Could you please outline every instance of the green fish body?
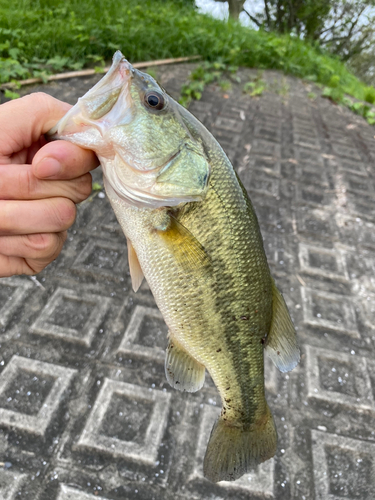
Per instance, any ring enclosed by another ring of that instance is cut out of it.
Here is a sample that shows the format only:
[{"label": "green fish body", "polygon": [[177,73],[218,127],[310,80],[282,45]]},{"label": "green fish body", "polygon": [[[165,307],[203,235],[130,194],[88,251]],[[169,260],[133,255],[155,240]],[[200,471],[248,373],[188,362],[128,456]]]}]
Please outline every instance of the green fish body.
[{"label": "green fish body", "polygon": [[295,332],[283,298],[271,277],[256,216],[246,192],[221,147],[203,125],[168,96],[151,77],[135,70],[116,52],[112,69],[99,86],[91,90],[51,132],[62,138],[93,149],[102,161],[107,194],[128,242],[129,265],[134,289],[138,288],[145,277],[169,329],[169,340],[165,364],[166,376],[170,384],[177,389],[190,392],[198,391],[204,385],[205,369],[209,372],[222,398],[222,412],[212,431],[204,461],[204,474],[211,481],[234,480],[274,455],[276,451],[277,435],[273,418],[265,398],[263,350],[267,352],[281,371],[290,371],[300,361]]}]

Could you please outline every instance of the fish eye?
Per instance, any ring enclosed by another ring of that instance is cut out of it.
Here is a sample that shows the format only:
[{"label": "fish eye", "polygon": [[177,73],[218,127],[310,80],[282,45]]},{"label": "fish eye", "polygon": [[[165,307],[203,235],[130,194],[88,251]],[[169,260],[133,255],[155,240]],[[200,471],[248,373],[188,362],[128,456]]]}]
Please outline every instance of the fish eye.
[{"label": "fish eye", "polygon": [[148,108],[159,110],[163,109],[165,105],[165,101],[164,96],[160,93],[155,91],[151,91],[145,94],[144,102]]}]

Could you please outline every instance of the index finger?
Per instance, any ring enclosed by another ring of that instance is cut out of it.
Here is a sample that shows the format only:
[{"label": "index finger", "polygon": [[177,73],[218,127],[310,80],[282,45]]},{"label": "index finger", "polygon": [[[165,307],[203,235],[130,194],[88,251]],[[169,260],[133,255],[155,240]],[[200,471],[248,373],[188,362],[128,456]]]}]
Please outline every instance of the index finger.
[{"label": "index finger", "polygon": [[0,136],[2,139],[0,143],[0,155],[6,156],[10,156],[15,153],[29,147],[51,128],[55,125],[58,120],[72,107],[68,104],[43,93],[34,93],[18,99],[5,103],[0,106]]}]

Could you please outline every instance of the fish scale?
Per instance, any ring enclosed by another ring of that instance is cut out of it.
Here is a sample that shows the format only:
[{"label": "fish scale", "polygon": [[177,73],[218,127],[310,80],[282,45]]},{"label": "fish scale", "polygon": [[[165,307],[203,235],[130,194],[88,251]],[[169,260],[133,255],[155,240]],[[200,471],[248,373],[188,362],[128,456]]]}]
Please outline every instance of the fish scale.
[{"label": "fish scale", "polygon": [[295,332],[284,300],[271,277],[256,216],[247,194],[220,145],[200,122],[165,93],[153,78],[136,70],[117,51],[110,70],[97,85],[84,96],[51,131],[50,135],[93,149],[101,161],[107,194],[128,242],[129,266],[134,289],[138,289],[144,275],[169,329],[169,340],[165,364],[167,381],[176,389],[194,392],[204,385],[205,368],[209,371],[222,399],[222,411],[212,430],[204,461],[204,475],[212,481],[235,480],[276,453],[277,435],[273,418],[265,398],[263,353],[264,349],[281,371],[290,371],[300,361]]},{"label": "fish scale", "polygon": [[[251,211],[229,161],[217,143],[211,143],[216,150],[208,151],[209,160],[213,166],[209,191],[204,202],[196,203],[193,210],[179,220],[204,247],[212,262],[212,276],[203,280],[193,272],[188,276],[186,272],[182,273],[173,255],[165,247],[150,223],[149,211],[142,211],[113,202],[115,211],[122,228],[132,242],[150,288],[171,332],[190,354],[208,369],[223,399],[228,419],[241,415],[243,422],[250,424],[258,414],[262,415],[265,409],[263,375],[263,347],[260,340],[268,334],[272,315],[272,295],[271,280],[255,213]],[[248,379],[259,381],[253,389],[254,396],[249,395]],[[213,359],[207,354],[221,346],[221,355]],[[225,403],[224,397],[231,400],[230,408]],[[221,185],[219,195],[215,185]],[[231,383],[231,390],[227,391],[229,379]],[[202,304],[202,296],[209,299]],[[249,320],[240,320],[247,316]]]}]

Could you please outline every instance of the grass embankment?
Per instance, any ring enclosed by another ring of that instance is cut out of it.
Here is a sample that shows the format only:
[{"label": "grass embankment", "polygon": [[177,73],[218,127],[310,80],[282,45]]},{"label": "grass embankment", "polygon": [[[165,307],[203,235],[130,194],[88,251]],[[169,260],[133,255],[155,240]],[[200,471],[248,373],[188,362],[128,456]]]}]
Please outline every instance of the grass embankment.
[{"label": "grass embankment", "polygon": [[277,69],[298,77],[311,79],[332,89],[333,98],[339,100],[346,93],[360,100],[375,101],[375,88],[367,87],[348,71],[339,60],[329,56],[321,50],[295,38],[251,30],[231,21],[227,23],[199,14],[189,2],[164,0],[17,0],[11,2],[0,0],[0,83],[36,76],[45,77],[51,73],[91,66],[100,66],[109,61],[117,48],[132,62],[184,56],[199,55],[210,62],[219,59],[230,65]]}]

